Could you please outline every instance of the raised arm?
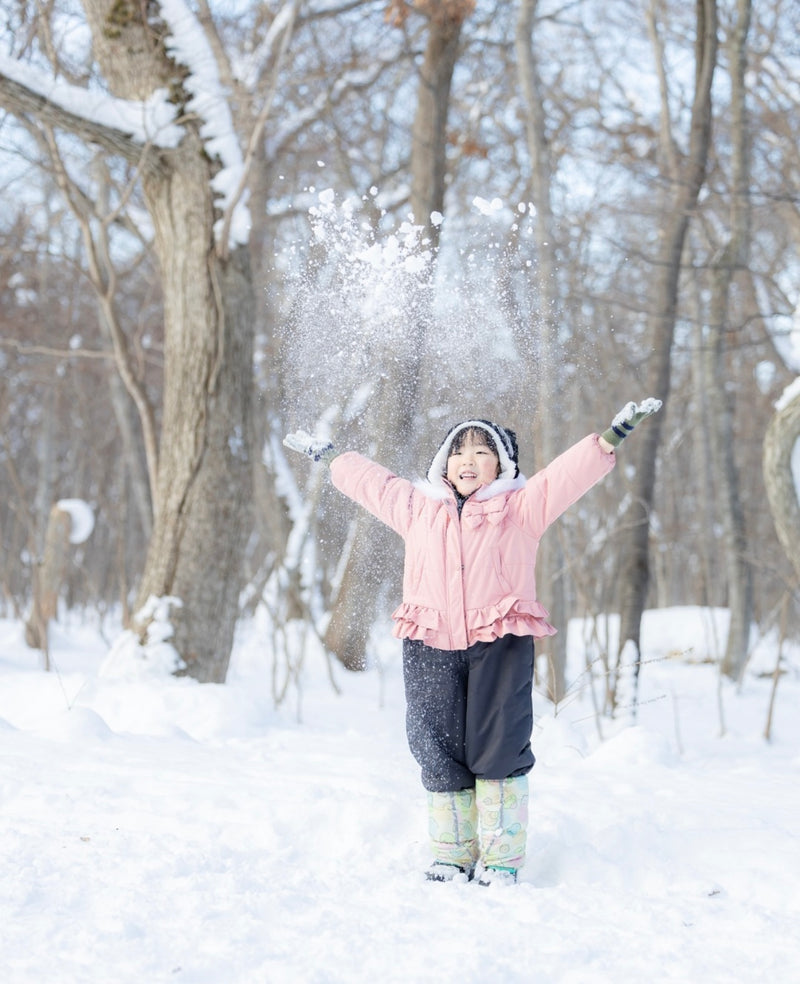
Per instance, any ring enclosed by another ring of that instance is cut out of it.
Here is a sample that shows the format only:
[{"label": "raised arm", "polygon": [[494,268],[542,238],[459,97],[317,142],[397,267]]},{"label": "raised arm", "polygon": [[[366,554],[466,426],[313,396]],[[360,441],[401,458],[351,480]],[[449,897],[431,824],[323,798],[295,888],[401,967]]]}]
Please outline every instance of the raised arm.
[{"label": "raised arm", "polygon": [[331,466],[331,480],[338,490],[366,509],[403,537],[407,534],[412,518],[416,496],[412,483],[396,475],[387,469],[354,452],[338,452],[331,441],[313,436],[302,430],[287,435],[283,440],[283,445],[317,462],[322,462]]}]

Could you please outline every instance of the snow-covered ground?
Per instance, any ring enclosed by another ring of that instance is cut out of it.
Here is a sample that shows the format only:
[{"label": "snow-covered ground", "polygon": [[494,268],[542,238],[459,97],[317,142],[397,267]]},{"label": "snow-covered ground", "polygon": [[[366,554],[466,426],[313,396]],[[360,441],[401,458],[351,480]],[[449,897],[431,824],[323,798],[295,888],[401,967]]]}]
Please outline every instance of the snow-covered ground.
[{"label": "snow-covered ground", "polygon": [[[227,686],[200,685],[139,666],[109,666],[108,645],[97,632],[66,617],[51,633],[56,672],[44,673],[16,622],[0,621],[0,853],[0,975],[4,984],[159,984],[304,984],[538,982],[589,984],[796,982],[800,973],[800,714],[800,673],[795,652],[778,687],[770,743],[763,740],[772,681],[749,671],[741,688],[719,684],[715,666],[702,661],[709,648],[708,613],[684,609],[646,615],[639,721],[603,722],[601,741],[588,688],[576,685],[557,713],[538,695],[529,860],[517,887],[427,884],[421,872],[427,861],[424,797],[405,740],[398,644],[385,639],[382,668],[358,675],[335,673],[342,694],[333,694],[321,655],[307,656],[299,722],[297,691],[279,710],[271,705],[271,660],[257,621],[242,628]],[[571,678],[580,674],[579,625],[570,634]],[[775,643],[764,642],[752,670],[774,666]]]}]

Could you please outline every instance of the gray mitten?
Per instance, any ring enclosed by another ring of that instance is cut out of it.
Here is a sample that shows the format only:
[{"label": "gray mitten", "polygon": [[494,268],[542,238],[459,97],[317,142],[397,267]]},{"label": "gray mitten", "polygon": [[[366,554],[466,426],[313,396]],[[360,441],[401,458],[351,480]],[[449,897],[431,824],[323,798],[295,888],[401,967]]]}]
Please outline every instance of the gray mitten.
[{"label": "gray mitten", "polygon": [[317,438],[301,430],[287,435],[282,442],[284,446],[305,455],[315,462],[322,462],[329,464],[337,454],[333,444],[329,441]]},{"label": "gray mitten", "polygon": [[658,411],[662,405],[662,401],[655,398],[647,398],[641,403],[629,402],[617,413],[613,420],[610,428],[603,432],[602,438],[616,448],[621,442],[634,428],[640,421]]}]

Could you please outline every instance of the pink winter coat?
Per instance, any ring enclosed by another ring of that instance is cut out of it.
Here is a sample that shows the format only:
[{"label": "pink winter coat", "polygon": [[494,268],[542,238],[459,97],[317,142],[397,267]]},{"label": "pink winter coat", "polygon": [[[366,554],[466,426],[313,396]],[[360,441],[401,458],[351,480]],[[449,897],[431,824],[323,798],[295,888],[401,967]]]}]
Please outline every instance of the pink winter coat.
[{"label": "pink winter coat", "polygon": [[526,482],[525,478],[500,479],[480,488],[464,502],[460,519],[453,489],[443,480],[441,487],[430,482],[413,483],[352,451],[338,455],[330,465],[334,485],[402,536],[405,542],[403,601],[393,614],[395,637],[417,639],[432,647],[447,650],[462,650],[479,641],[489,641],[507,634],[540,637],[556,633],[544,607],[536,598],[535,563],[539,541],[546,528],[615,466],[615,455],[601,450],[596,433],[578,442]]}]

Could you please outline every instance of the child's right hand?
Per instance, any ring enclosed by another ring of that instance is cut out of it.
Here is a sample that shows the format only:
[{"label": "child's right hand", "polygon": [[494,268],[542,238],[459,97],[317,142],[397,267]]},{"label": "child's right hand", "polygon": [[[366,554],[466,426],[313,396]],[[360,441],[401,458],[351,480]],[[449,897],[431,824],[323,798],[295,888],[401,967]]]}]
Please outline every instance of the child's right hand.
[{"label": "child's right hand", "polygon": [[282,441],[283,445],[290,449],[305,455],[315,462],[324,462],[328,465],[337,454],[333,444],[327,440],[316,438],[304,431],[300,430],[289,434]]}]

